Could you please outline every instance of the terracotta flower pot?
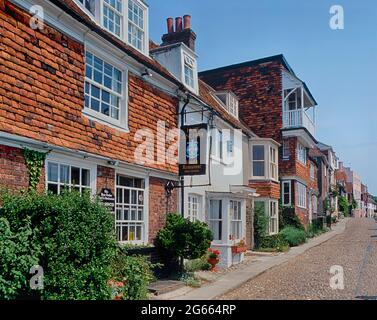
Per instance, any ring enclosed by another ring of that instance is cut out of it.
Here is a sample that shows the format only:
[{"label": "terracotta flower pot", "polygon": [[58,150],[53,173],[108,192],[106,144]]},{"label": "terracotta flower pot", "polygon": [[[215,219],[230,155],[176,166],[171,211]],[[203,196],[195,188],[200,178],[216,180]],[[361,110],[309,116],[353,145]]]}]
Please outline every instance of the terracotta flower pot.
[{"label": "terracotta flower pot", "polygon": [[209,258],[208,261],[209,265],[210,263],[212,267],[211,270],[212,271],[214,271],[216,266],[219,262],[220,259],[218,258]]},{"label": "terracotta flower pot", "polygon": [[232,246],[232,252],[233,254],[237,254],[242,253],[247,251],[247,247],[245,246]]}]

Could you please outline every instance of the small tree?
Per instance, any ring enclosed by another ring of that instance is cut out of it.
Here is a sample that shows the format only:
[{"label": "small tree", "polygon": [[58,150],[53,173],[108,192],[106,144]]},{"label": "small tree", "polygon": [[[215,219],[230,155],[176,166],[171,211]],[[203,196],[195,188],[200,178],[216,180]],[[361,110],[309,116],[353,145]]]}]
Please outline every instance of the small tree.
[{"label": "small tree", "polygon": [[[192,222],[188,219],[183,218],[181,215],[172,213],[167,216],[166,226],[158,232],[155,241],[156,248],[163,259],[169,264],[172,262],[177,264],[180,259],[196,259],[200,258],[206,253],[210,246],[213,239],[213,235],[211,231],[205,223],[198,221]],[[180,267],[183,267],[181,263]]]}]

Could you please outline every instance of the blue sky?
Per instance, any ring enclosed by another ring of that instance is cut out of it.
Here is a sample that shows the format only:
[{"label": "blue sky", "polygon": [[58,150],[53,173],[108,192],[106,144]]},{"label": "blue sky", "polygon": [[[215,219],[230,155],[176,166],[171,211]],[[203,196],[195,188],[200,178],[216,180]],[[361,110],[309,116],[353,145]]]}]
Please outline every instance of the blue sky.
[{"label": "blue sky", "polygon": [[[199,68],[203,70],[283,53],[298,76],[306,82],[318,102],[317,115],[317,139],[333,146],[339,158],[360,174],[362,179],[368,186],[371,193],[377,195],[377,0],[312,0],[235,0],[231,1],[219,0],[147,0],[150,7],[150,34],[152,39],[159,43],[162,34],[166,32],[166,18],[190,14],[192,18],[192,28],[197,34],[197,48]],[[329,26],[330,15],[329,10],[332,5],[342,5],[344,9],[345,30],[332,30]]]}]

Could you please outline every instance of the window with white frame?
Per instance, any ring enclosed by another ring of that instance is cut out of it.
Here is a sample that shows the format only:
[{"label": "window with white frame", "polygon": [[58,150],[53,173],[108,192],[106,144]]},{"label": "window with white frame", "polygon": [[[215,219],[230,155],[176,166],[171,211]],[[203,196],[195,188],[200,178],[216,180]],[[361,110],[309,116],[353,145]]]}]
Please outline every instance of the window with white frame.
[{"label": "window with white frame", "polygon": [[290,157],[290,150],[289,141],[285,139],[282,142],[282,154],[283,160],[289,159]]},{"label": "window with white frame", "polygon": [[269,233],[270,235],[275,234],[279,232],[278,228],[278,202],[276,201],[270,200],[269,203]]},{"label": "window with white frame", "polygon": [[146,242],[146,221],[147,217],[145,203],[145,180],[139,178],[117,175],[116,180],[116,232],[117,240],[121,242]]},{"label": "window with white frame", "polygon": [[297,182],[298,200],[298,206],[306,209],[307,203],[307,189],[305,185],[301,183]]},{"label": "window with white frame", "polygon": [[122,0],[103,0],[103,27],[112,33],[119,37],[121,37],[123,17],[123,13],[122,15],[123,9]]},{"label": "window with white frame", "polygon": [[82,193],[86,191],[91,192],[91,169],[79,166],[75,166],[70,164],[54,161],[47,161],[46,180],[46,185],[47,191],[51,192],[55,194],[60,194],[64,190],[74,190],[78,191]]},{"label": "window with white frame", "polygon": [[293,89],[291,90],[285,90],[284,95],[286,98],[288,94],[289,95],[287,99],[286,100],[285,106],[285,110],[290,111],[296,110],[300,108],[301,106],[301,97],[300,90],[298,89]]},{"label": "window with white frame", "polygon": [[230,222],[231,238],[235,240],[239,240],[242,239],[242,226],[241,201],[238,201],[230,200],[230,213],[229,211],[230,217]]},{"label": "window with white frame", "polygon": [[140,4],[133,0],[128,0],[128,42],[133,46],[141,51],[144,51],[144,45],[145,41],[144,41],[146,29],[145,31],[145,10]]},{"label": "window with white frame", "polygon": [[253,177],[264,177],[265,175],[265,146],[263,145],[253,145],[252,148],[252,166],[253,164],[252,172]]},{"label": "window with white frame", "polygon": [[291,204],[291,181],[283,181],[282,184],[282,204],[285,206],[290,206]]},{"label": "window with white frame", "polygon": [[229,94],[229,102],[228,109],[229,113],[238,118],[238,103],[239,103],[237,99],[231,94]]},{"label": "window with white frame", "polygon": [[186,85],[192,88],[195,88],[194,79],[194,73],[195,65],[194,60],[187,55],[185,53],[184,58],[184,80]]},{"label": "window with white frame", "polygon": [[96,12],[95,4],[95,0],[78,0],[78,1],[86,11],[90,13],[93,16],[95,16]]},{"label": "window with white frame", "polygon": [[300,143],[298,141],[297,145],[298,159],[302,164],[306,165],[307,161],[307,151],[305,147]]},{"label": "window with white frame", "polygon": [[270,177],[273,179],[277,180],[278,178],[278,164],[277,153],[277,149],[270,146],[269,151],[270,149],[270,159],[269,157],[270,165]]},{"label": "window with white frame", "polygon": [[212,231],[214,236],[214,240],[218,240],[216,241],[222,240],[222,200],[213,200],[215,199],[211,200],[209,206],[210,206],[209,219],[209,227],[211,231]]},{"label": "window with white frame", "polygon": [[85,90],[85,107],[93,111],[101,117],[105,119],[112,119],[120,122],[121,112],[121,105],[124,100],[124,90],[123,77],[122,72],[111,64],[107,62],[88,51],[86,53],[86,67]]},{"label": "window with white frame", "polygon": [[197,195],[193,194],[189,194],[188,197],[188,217],[190,220],[191,221],[196,221],[200,219],[200,197]]},{"label": "window with white frame", "polygon": [[310,167],[310,176],[313,181],[315,178],[315,168],[313,164],[311,162]]}]

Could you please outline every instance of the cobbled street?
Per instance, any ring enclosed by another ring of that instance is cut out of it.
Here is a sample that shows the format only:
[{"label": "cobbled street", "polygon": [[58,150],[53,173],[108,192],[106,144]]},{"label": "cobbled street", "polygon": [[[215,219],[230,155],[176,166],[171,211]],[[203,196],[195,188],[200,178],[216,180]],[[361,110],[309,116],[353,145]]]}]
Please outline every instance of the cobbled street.
[{"label": "cobbled street", "polygon": [[[377,224],[374,219],[358,218],[360,219],[350,219],[343,233],[314,248],[286,263],[271,269],[251,280],[239,288],[224,295],[220,299],[325,299],[376,299],[377,293]],[[342,266],[344,271],[344,289],[331,289],[330,280],[333,276],[330,272],[330,268],[335,265]]]}]

